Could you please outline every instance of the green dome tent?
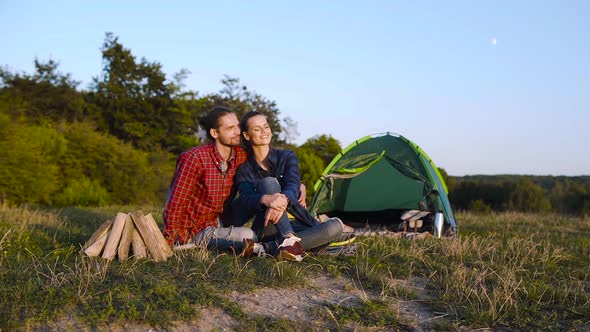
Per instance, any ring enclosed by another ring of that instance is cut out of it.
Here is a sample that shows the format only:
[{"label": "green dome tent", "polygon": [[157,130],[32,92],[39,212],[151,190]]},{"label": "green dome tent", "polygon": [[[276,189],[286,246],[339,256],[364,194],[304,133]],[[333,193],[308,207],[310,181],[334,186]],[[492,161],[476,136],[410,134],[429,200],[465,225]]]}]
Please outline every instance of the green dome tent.
[{"label": "green dome tent", "polygon": [[444,221],[441,232],[443,236],[456,236],[457,226],[448,197],[447,187],[438,169],[426,153],[415,144],[401,135],[387,133],[367,136],[356,141],[340,152],[330,163],[314,186],[315,192],[310,208],[311,212],[317,215],[325,214],[331,217],[338,217],[350,225],[380,224],[399,229],[407,220],[401,220],[404,213],[411,210],[422,211],[421,215],[426,215],[420,230],[435,233],[434,220],[437,212],[442,213]]}]

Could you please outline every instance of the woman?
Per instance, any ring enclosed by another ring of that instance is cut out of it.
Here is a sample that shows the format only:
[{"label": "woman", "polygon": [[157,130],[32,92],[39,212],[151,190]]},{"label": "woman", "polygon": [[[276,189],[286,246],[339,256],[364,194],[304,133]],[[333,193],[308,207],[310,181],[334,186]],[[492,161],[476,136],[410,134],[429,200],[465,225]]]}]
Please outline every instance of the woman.
[{"label": "woman", "polygon": [[[237,169],[234,181],[238,188],[239,194],[233,204],[235,215],[239,217],[234,225],[241,226],[253,216],[255,216],[252,227],[262,243],[265,229],[271,221],[275,225],[289,225],[292,227],[276,227],[282,239],[282,243],[278,248],[279,259],[302,260],[303,250],[313,249],[323,246],[340,238],[343,230],[342,223],[336,218],[321,223],[309,213],[299,201],[300,175],[297,157],[293,151],[276,149],[271,147],[272,132],[265,115],[261,112],[253,111],[243,116],[240,122],[240,127],[242,134],[242,142],[248,155],[247,161]],[[269,247],[269,243],[265,243],[267,253],[276,253],[277,248]],[[293,216],[296,220],[289,220],[288,213]]]}]

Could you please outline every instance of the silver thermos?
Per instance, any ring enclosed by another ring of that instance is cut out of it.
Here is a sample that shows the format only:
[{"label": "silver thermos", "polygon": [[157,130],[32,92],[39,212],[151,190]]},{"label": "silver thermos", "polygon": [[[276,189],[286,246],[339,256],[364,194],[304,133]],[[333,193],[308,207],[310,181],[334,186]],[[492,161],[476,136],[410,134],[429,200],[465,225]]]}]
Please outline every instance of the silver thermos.
[{"label": "silver thermos", "polygon": [[444,224],[444,215],[442,212],[438,212],[435,214],[434,221],[434,236],[441,239],[443,230]]}]

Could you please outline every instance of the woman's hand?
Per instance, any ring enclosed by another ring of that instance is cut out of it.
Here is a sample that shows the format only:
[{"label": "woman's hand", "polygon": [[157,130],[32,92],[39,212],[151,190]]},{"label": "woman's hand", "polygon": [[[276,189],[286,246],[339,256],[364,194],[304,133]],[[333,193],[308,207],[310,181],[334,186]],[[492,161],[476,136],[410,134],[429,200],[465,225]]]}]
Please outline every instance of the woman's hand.
[{"label": "woman's hand", "polygon": [[284,211],[280,211],[272,208],[268,208],[265,214],[265,219],[264,224],[265,228],[268,225],[269,221],[276,225],[280,220],[282,216],[285,212]]},{"label": "woman's hand", "polygon": [[280,193],[273,194],[267,194],[262,196],[260,203],[268,207],[265,213],[265,217],[264,226],[266,227],[269,221],[275,224],[279,222],[282,216],[285,212],[288,206],[289,201],[285,195]]}]

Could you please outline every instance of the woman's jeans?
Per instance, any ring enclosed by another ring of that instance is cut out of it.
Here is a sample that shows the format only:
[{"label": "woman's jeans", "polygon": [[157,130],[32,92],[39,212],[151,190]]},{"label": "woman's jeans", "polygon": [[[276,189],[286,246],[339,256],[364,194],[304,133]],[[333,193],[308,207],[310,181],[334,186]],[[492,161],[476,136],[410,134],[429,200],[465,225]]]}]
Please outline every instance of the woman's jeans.
[{"label": "woman's jeans", "polygon": [[[292,232],[294,231],[297,237],[301,238],[301,245],[306,250],[314,249],[319,250],[332,242],[339,240],[343,231],[341,223],[337,218],[332,218],[327,220],[312,227],[296,220],[289,220],[287,213],[284,213],[279,223],[274,225],[281,236],[288,231]],[[275,254],[278,250],[277,239],[280,243],[280,238],[273,237],[269,238],[264,238],[264,212],[257,214],[252,227],[261,242],[265,242],[265,250],[270,254]],[[281,188],[277,179],[272,177],[267,177],[260,181],[257,186],[258,191],[265,194],[271,194],[281,192]]]},{"label": "woman's jeans", "polygon": [[[281,187],[277,179],[273,177],[266,177],[258,182],[257,187],[257,191],[263,195],[268,194],[273,194],[281,192]],[[295,232],[289,220],[287,213],[285,212],[281,217],[278,223],[274,224],[280,236],[283,237],[287,234]],[[252,229],[257,236],[261,237],[263,233],[265,228],[264,223],[267,207],[258,212],[256,215],[252,225]],[[239,213],[239,211],[235,211],[235,213]]]},{"label": "woman's jeans", "polygon": [[[332,242],[340,240],[342,233],[342,227],[340,221],[336,218],[329,219],[312,227],[296,220],[289,220],[287,213],[284,213],[278,224],[270,225],[265,229],[264,222],[266,209],[264,209],[256,214],[252,227],[253,232],[259,241],[264,243],[265,251],[269,254],[276,255],[278,251],[278,246],[282,241],[283,235],[293,231],[301,240],[301,243],[304,249],[313,251],[320,250],[328,244]],[[257,185],[257,191],[263,194],[272,194],[281,192],[281,188],[277,179],[272,177],[268,177],[261,180]],[[234,206],[234,214],[247,214],[247,211],[241,211],[240,207]]]}]

